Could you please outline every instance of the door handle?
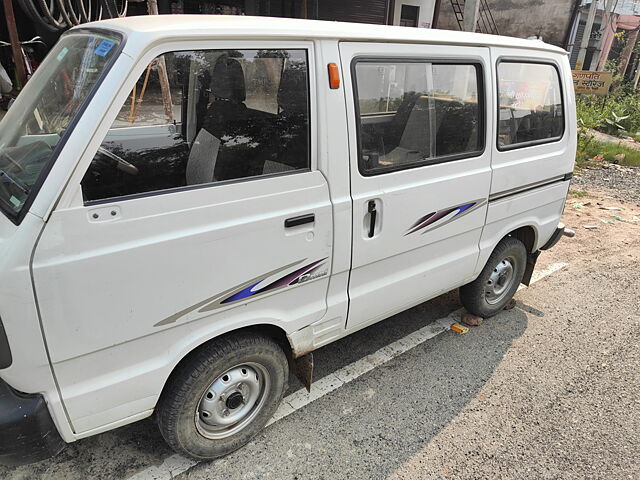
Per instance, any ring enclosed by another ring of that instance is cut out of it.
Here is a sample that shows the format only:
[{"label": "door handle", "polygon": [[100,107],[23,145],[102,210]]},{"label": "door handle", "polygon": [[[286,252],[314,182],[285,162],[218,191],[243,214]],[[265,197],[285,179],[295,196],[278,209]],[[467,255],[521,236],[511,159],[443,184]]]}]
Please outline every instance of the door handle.
[{"label": "door handle", "polygon": [[301,225],[309,223],[313,223],[315,220],[315,214],[311,213],[312,214],[308,214],[299,216],[286,219],[284,223],[285,228],[290,228]]},{"label": "door handle", "polygon": [[374,236],[377,215],[376,204],[375,200],[369,200],[368,205],[368,212],[370,215],[370,222],[368,234],[368,237],[371,238]]}]

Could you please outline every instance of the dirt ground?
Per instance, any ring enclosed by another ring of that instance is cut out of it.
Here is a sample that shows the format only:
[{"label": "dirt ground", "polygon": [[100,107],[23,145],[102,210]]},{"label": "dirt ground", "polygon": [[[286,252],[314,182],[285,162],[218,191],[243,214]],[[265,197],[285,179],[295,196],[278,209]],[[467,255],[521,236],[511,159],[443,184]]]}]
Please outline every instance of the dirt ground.
[{"label": "dirt ground", "polygon": [[[579,253],[585,253],[599,247],[606,251],[608,245],[630,245],[632,237],[637,237],[640,233],[640,205],[635,202],[627,202],[615,197],[617,192],[606,189],[586,188],[582,186],[572,186],[568,197],[562,220],[566,226],[576,231],[576,237],[572,243]],[[586,248],[585,242],[595,243]]]}]

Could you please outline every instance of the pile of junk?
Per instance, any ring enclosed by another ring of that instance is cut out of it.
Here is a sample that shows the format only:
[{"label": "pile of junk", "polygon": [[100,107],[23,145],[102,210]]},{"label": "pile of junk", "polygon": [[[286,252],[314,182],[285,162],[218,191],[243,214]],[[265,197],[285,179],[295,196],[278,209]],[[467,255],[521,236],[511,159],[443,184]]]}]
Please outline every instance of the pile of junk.
[{"label": "pile of junk", "polygon": [[[7,22],[0,22],[0,109],[7,110],[19,92],[63,32],[72,27],[80,24],[103,19],[127,16],[128,0],[0,0],[0,18],[4,18]],[[146,2],[137,2],[141,4],[135,14],[146,13]]]}]

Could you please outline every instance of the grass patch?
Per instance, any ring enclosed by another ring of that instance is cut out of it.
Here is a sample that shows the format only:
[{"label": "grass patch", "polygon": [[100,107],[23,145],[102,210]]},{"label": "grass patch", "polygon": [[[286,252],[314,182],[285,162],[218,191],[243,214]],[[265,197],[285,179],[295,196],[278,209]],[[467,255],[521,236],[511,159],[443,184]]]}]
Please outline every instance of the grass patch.
[{"label": "grass patch", "polygon": [[602,160],[609,162],[627,166],[640,166],[640,150],[636,150],[621,144],[600,142],[592,139],[590,141],[582,142],[578,149],[576,156],[576,163],[580,168],[589,165],[596,165],[601,162],[591,160],[595,157],[602,156]]},{"label": "grass patch", "polygon": [[582,198],[588,196],[588,192],[581,190],[569,190],[569,196],[580,198]]}]

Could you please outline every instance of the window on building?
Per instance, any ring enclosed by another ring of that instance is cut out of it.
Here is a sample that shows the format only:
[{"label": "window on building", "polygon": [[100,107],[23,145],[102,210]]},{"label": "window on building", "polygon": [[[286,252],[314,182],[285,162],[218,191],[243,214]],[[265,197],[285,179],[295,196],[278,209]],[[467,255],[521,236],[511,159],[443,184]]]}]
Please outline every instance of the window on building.
[{"label": "window on building", "polygon": [[419,11],[419,6],[405,5],[403,4],[401,7],[400,26],[411,27],[418,27]]},{"label": "window on building", "polygon": [[498,147],[502,149],[512,147],[557,140],[562,136],[564,127],[564,117],[560,84],[558,72],[555,67],[549,64],[506,62],[501,62],[498,67],[499,124],[498,129]]},{"label": "window on building", "polygon": [[480,67],[476,65],[444,64],[435,64],[424,62],[397,62],[359,61],[355,66],[357,91],[360,150],[360,171],[366,175],[441,162],[474,155],[483,150],[482,121],[483,114],[480,76]]},{"label": "window on building", "polygon": [[[208,50],[171,52],[155,59],[144,72],[122,108],[82,181],[82,187],[85,201],[92,201],[269,175],[307,170],[310,166],[308,61],[306,50]],[[162,88],[164,76],[169,88]]]}]

